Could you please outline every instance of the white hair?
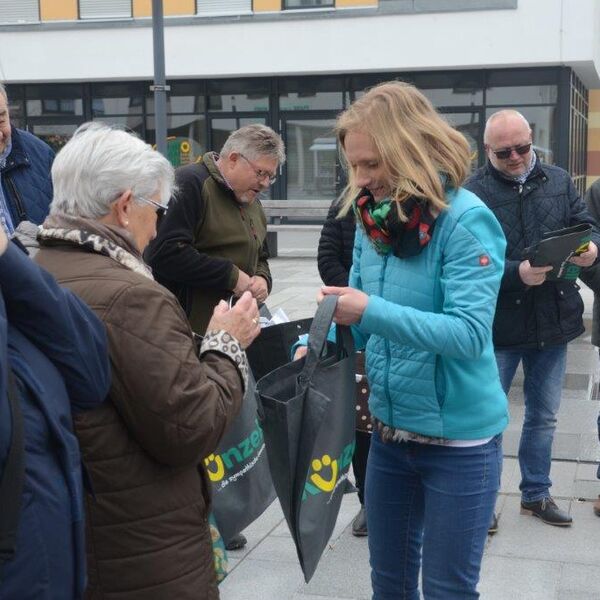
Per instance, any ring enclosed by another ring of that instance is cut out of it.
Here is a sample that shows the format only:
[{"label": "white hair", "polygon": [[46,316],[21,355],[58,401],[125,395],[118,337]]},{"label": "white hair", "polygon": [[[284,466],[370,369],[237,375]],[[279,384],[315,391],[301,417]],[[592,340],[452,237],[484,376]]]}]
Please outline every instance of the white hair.
[{"label": "white hair", "polygon": [[0,83],[0,95],[2,95],[8,102],[8,96],[5,85],[1,82]]},{"label": "white hair", "polygon": [[160,192],[161,203],[166,204],[171,196],[174,188],[174,170],[168,160],[150,146],[131,133],[97,122],[88,122],[80,126],[69,141],[57,154],[51,169],[54,193],[50,209],[51,214],[59,213],[85,218],[98,219],[109,213],[111,204],[126,191],[131,190],[135,198],[146,198]]},{"label": "white hair", "polygon": [[491,127],[495,121],[502,119],[506,119],[510,117],[514,117],[520,119],[525,125],[531,134],[531,128],[529,123],[525,117],[518,111],[513,109],[504,109],[494,113],[487,119],[484,132],[484,144],[487,144],[489,139],[489,132]]},{"label": "white hair", "polygon": [[285,151],[285,146],[280,136],[268,126],[260,124],[251,124],[240,128],[232,133],[225,142],[221,150],[220,154],[225,157],[233,151],[253,159],[265,156],[276,159],[281,166],[286,160]]}]

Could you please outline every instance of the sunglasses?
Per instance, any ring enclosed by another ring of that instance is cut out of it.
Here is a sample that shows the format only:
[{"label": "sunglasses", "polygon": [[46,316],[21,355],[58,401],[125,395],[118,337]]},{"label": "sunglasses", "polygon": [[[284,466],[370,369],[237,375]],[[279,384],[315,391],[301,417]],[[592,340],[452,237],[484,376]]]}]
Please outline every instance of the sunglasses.
[{"label": "sunglasses", "polygon": [[166,213],[168,206],[159,203],[153,200],[145,198],[140,196],[136,196],[137,199],[153,206],[156,208],[157,220],[159,221],[163,218]]},{"label": "sunglasses", "polygon": [[492,151],[498,159],[507,159],[512,155],[513,150],[519,155],[525,155],[531,150],[532,142],[524,145],[519,146],[515,146],[499,150],[492,150]]}]

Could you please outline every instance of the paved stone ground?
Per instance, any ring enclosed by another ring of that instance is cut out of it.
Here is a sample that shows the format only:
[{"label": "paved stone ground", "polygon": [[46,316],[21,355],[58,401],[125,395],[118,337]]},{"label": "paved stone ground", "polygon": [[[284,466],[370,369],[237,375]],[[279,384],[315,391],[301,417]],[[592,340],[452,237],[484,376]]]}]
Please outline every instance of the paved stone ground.
[{"label": "paved stone ground", "polygon": [[[600,451],[596,435],[596,419],[600,405],[596,399],[598,357],[586,334],[569,346],[567,373],[554,447],[552,469],[553,493],[562,507],[568,508],[574,519],[574,525],[568,529],[558,529],[519,514],[519,468],[515,457],[523,414],[522,393],[517,379],[510,396],[511,423],[504,436],[505,457],[501,490],[497,506],[500,518],[500,531],[487,542],[479,590],[484,600],[600,600],[600,520],[592,514],[591,502],[600,492],[600,482],[595,479],[596,461],[600,460]],[[249,541],[245,550],[229,553],[232,571],[221,587],[221,600],[367,600],[371,595],[367,541],[351,536],[349,525],[358,509],[358,501],[355,494],[345,496],[333,537],[310,584],[304,583],[291,538],[277,501],[245,531]],[[275,284],[269,305],[272,309],[282,307],[292,319],[311,316],[316,308],[315,296],[320,283],[314,258],[284,258],[271,261]],[[591,319],[592,294],[583,286],[587,324]]]}]

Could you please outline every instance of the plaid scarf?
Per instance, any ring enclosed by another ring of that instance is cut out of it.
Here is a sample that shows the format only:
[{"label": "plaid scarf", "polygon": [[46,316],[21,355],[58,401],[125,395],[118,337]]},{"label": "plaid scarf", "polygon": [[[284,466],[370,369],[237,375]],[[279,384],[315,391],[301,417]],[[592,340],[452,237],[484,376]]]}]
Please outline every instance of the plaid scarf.
[{"label": "plaid scarf", "polygon": [[362,190],[353,205],[355,215],[377,252],[382,255],[393,253],[397,258],[405,258],[419,254],[432,238],[436,218],[431,214],[428,204],[421,199],[411,197],[402,202],[402,208],[408,219],[405,223],[399,220],[396,208],[392,200],[388,199],[376,203],[368,190]]}]

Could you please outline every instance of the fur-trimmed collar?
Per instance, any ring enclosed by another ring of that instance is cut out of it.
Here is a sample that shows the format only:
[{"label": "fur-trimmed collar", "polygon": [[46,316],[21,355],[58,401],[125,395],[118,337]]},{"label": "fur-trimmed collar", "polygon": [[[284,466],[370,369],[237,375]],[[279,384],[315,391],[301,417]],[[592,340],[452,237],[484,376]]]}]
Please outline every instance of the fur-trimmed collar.
[{"label": "fur-trimmed collar", "polygon": [[128,232],[118,227],[104,224],[94,220],[61,215],[51,215],[45,220],[38,233],[38,239],[41,243],[55,241],[64,241],[85,248],[90,251],[105,255],[132,271],[153,280],[152,271],[143,261],[141,256],[135,247],[133,240]]}]

